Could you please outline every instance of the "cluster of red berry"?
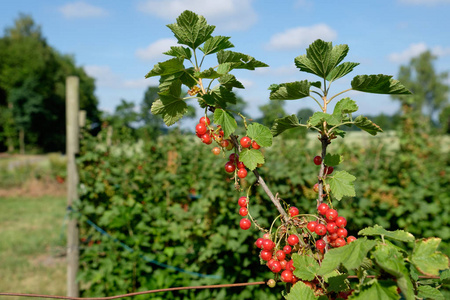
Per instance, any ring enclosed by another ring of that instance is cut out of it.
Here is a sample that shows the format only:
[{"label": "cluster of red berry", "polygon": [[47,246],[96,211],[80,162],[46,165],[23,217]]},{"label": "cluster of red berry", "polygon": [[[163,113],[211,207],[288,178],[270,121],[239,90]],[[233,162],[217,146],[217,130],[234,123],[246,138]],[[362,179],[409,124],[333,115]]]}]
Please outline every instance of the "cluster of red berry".
[{"label": "cluster of red berry", "polygon": [[[244,196],[241,196],[238,201],[238,205],[240,206],[239,213],[241,216],[246,217],[248,214],[248,207],[247,209],[248,202],[248,198]],[[251,221],[247,218],[242,218],[240,222],[240,228],[244,230],[248,230],[251,226]]]},{"label": "cluster of red berry", "polygon": [[214,140],[220,144],[223,140],[223,134],[224,134],[220,127],[219,127],[215,130],[213,130],[210,126],[210,119],[205,116],[200,118],[199,122],[196,126],[196,134],[202,141],[204,143],[209,145]]},{"label": "cluster of red berry", "polygon": [[237,174],[238,178],[245,178],[247,175],[247,170],[243,162],[239,161],[239,155],[235,153],[231,153],[229,157],[229,161],[225,164],[225,171],[229,173],[231,173],[238,169]]}]

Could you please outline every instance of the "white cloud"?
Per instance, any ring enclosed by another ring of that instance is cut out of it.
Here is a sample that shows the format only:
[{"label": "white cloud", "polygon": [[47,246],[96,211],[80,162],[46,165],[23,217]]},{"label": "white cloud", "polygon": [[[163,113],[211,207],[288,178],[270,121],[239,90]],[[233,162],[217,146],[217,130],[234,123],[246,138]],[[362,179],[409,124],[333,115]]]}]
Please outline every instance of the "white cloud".
[{"label": "white cloud", "polygon": [[318,24],[308,27],[301,27],[291,28],[281,33],[278,33],[272,36],[268,44],[267,43],[267,48],[271,50],[287,50],[294,49],[303,48],[307,46],[314,41],[319,38],[324,40],[329,41],[336,39],[337,35],[336,31],[331,28],[325,24]]},{"label": "white cloud", "polygon": [[158,85],[157,80],[153,78],[149,79],[142,78],[136,79],[124,79],[119,75],[112,70],[109,66],[101,65],[89,65],[84,67],[87,74],[92,77],[95,78],[97,87],[112,88],[128,88],[132,89],[137,88],[145,88],[151,85]]},{"label": "white cloud", "polygon": [[100,17],[108,15],[108,12],[104,9],[100,7],[92,5],[82,1],[74,2],[59,7],[59,11],[63,14],[63,16],[69,19],[84,18]]},{"label": "white cloud", "polygon": [[313,7],[314,5],[314,3],[312,1],[308,0],[296,0],[294,3],[294,7],[297,8],[309,9]]},{"label": "white cloud", "polygon": [[399,0],[399,2],[404,4],[411,5],[423,5],[432,6],[442,4],[450,4],[450,0]]},{"label": "white cloud", "polygon": [[393,53],[388,56],[388,58],[391,62],[398,63],[402,63],[409,62],[412,58],[417,56],[426,51],[429,50],[435,55],[440,57],[450,55],[450,48],[444,48],[440,46],[436,46],[431,49],[424,43],[417,43],[415,44],[411,44],[408,48],[401,52],[397,53]]},{"label": "white cloud", "polygon": [[163,56],[162,52],[165,52],[169,50],[171,46],[173,46],[177,45],[177,40],[173,38],[164,38],[166,39],[161,39],[151,44],[147,47],[145,48],[141,48],[137,49],[135,54],[139,58],[143,60],[150,60]]},{"label": "white cloud", "polygon": [[257,21],[257,15],[252,6],[253,0],[223,0],[219,1],[203,0],[148,0],[139,2],[138,9],[139,11],[173,21],[177,17],[185,10],[190,10],[194,11],[198,14],[203,15],[207,20],[209,24],[217,25],[216,26],[221,29],[234,30],[244,30],[252,26]]}]

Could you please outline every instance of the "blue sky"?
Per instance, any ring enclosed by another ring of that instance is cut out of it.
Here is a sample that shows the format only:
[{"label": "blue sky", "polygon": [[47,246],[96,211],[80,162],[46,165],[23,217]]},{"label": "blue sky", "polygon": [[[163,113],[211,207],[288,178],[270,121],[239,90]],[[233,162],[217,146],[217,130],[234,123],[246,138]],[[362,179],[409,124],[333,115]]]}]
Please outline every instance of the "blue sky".
[{"label": "blue sky", "polygon": [[[231,42],[236,46],[232,50],[245,53],[267,63],[271,67],[252,71],[239,71],[236,75],[247,89],[237,91],[249,104],[247,110],[252,117],[259,116],[258,106],[268,103],[269,92],[267,88],[271,84],[314,78],[298,72],[294,65],[294,57],[304,53],[309,43],[319,38],[338,44],[348,44],[351,50],[345,61],[362,63],[350,75],[335,83],[333,91],[336,93],[348,87],[353,75],[366,74],[387,74],[396,76],[400,65],[405,64],[413,57],[428,49],[438,56],[435,67],[439,71],[450,71],[450,0],[388,0],[368,1],[356,0],[346,1],[324,0],[320,1],[302,0],[271,1],[259,0],[187,0],[73,1],[16,0],[0,2],[0,28],[11,26],[20,13],[30,14],[42,30],[49,44],[62,53],[74,55],[77,64],[85,67],[86,71],[96,79],[96,92],[102,110],[112,111],[122,98],[140,105],[146,86],[157,84],[157,79],[144,79],[145,74],[159,61],[166,59],[161,53],[177,43],[165,24],[174,23],[176,17],[187,8],[205,16],[210,24],[216,25],[215,35],[231,36]],[[351,92],[346,95],[357,101],[363,114],[393,113],[398,110],[398,104],[383,96]],[[288,113],[294,113],[304,107],[316,108],[311,99],[288,102],[285,108]]]}]

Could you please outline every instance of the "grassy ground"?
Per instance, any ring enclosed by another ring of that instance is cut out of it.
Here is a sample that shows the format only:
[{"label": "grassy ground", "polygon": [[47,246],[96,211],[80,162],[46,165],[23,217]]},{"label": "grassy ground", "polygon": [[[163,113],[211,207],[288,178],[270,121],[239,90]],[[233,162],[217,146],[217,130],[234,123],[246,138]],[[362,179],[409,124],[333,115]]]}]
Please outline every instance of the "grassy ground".
[{"label": "grassy ground", "polygon": [[[0,197],[0,292],[34,293],[60,295],[65,295],[66,285],[65,244],[65,236],[61,236],[63,222],[65,214],[65,207],[66,201],[64,197],[44,196],[46,197]],[[1,297],[0,299],[38,299],[36,298]]]}]

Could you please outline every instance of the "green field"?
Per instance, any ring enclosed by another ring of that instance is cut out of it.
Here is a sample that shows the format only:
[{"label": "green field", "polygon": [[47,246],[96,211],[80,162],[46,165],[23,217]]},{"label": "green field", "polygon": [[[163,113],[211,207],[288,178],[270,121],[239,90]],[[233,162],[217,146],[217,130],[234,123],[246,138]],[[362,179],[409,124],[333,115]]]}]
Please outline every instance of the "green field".
[{"label": "green field", "polygon": [[[58,295],[65,295],[66,287],[65,242],[65,229],[63,232],[63,224],[65,213],[65,205],[66,201],[64,197],[54,197],[49,196],[40,198],[22,197],[0,197],[0,292],[32,293]],[[37,299],[33,298],[0,297],[0,299]]]}]

